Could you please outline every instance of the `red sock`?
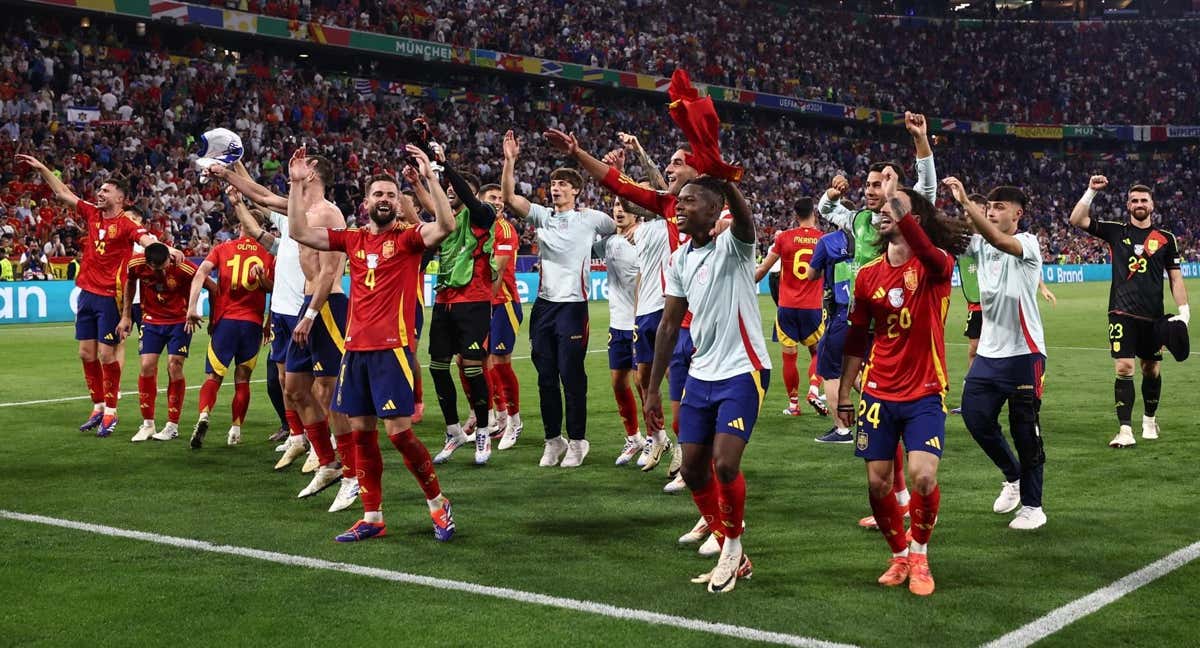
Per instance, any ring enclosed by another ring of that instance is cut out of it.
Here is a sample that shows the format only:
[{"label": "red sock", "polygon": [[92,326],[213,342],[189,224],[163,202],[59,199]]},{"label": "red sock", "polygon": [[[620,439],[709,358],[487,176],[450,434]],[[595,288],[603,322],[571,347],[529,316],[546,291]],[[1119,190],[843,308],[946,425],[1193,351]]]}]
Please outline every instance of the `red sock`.
[{"label": "red sock", "polygon": [[307,424],[303,427],[306,436],[317,455],[320,465],[328,465],[336,460],[333,446],[330,440],[328,421],[323,419],[311,424]]},{"label": "red sock", "polygon": [[116,409],[118,403],[118,399],[121,377],[121,368],[120,364],[116,362],[102,364],[103,387],[105,407]]},{"label": "red sock", "polygon": [[797,364],[797,355],[793,353],[783,353],[782,357],[784,385],[789,399],[794,399],[798,397],[798,392],[800,380]]},{"label": "red sock", "polygon": [[717,538],[719,543],[723,546],[724,538],[724,528],[721,519],[720,493],[715,477],[710,477],[701,489],[692,491],[692,498],[710,530]]},{"label": "red sock", "polygon": [[922,544],[928,544],[936,519],[940,503],[940,485],[936,485],[929,495],[921,495],[918,491],[914,491],[910,502],[911,520],[910,526],[912,533],[913,541]]},{"label": "red sock", "polygon": [[249,407],[250,399],[250,387],[249,383],[235,383],[235,392],[232,401],[232,424],[238,426],[242,425]]},{"label": "red sock", "polygon": [[421,367],[415,359],[415,353],[414,355],[413,371],[414,383],[413,389],[414,395],[414,404],[419,404],[423,403],[423,387]]},{"label": "red sock", "polygon": [[298,413],[294,410],[285,410],[285,417],[288,422],[290,436],[298,436],[304,433],[304,427]]},{"label": "red sock", "polygon": [[492,403],[492,409],[498,411],[505,411],[506,407],[505,403],[504,388],[503,382],[496,367],[485,368],[484,375],[489,387]]},{"label": "red sock", "polygon": [[402,454],[406,467],[416,479],[427,499],[434,499],[440,495],[441,491],[437,476],[427,449],[410,429],[395,435],[388,435],[394,447]]},{"label": "red sock", "polygon": [[503,363],[495,366],[495,369],[499,375],[503,393],[506,400],[507,410],[510,415],[518,414],[520,407],[519,384],[516,376],[510,363]]},{"label": "red sock", "polygon": [[463,365],[459,364],[458,367],[458,374],[464,395],[468,403],[472,401],[471,397],[469,381],[465,373]]},{"label": "red sock", "polygon": [[906,549],[907,544],[902,512],[897,501],[894,493],[888,493],[883,499],[877,499],[869,496],[872,511],[879,529],[883,534],[893,553],[898,553]]},{"label": "red sock", "polygon": [[378,442],[378,430],[354,430],[351,435],[354,442],[357,468],[356,473],[359,482],[360,490],[359,495],[363,505],[364,512],[375,512],[380,510],[382,497],[381,480],[383,469],[383,461]]},{"label": "red sock", "polygon": [[894,462],[894,477],[893,492],[898,494],[906,489],[905,472],[904,468],[905,456],[904,446],[898,442]]},{"label": "red sock", "polygon": [[356,447],[352,432],[347,434],[335,435],[337,453],[342,464],[342,470],[343,478],[354,478],[357,472],[356,451]]},{"label": "red sock", "polygon": [[718,484],[722,514],[722,523],[727,537],[734,538],[740,537],[743,529],[746,489],[744,475],[740,472],[732,482]]},{"label": "red sock", "polygon": [[84,376],[93,404],[105,403],[104,392],[103,372],[101,363],[97,361],[86,362],[82,362]]},{"label": "red sock", "polygon": [[201,387],[199,397],[199,404],[198,408],[200,413],[210,413],[215,404],[220,383],[210,377],[205,380]]},{"label": "red sock", "polygon": [[614,385],[614,393],[616,400],[618,412],[623,422],[626,435],[631,436],[637,433],[638,428],[637,404],[632,388],[626,383],[618,385]]},{"label": "red sock", "polygon": [[143,420],[153,420],[155,416],[157,389],[156,374],[146,376],[140,374],[138,378],[139,400],[139,404]]},{"label": "red sock", "polygon": [[168,414],[168,421],[177,424],[180,419],[186,388],[186,382],[184,378],[169,381],[167,394]]},{"label": "red sock", "polygon": [[821,377],[817,375],[817,365],[818,359],[816,353],[813,353],[809,365],[807,374],[810,387],[810,391],[815,388],[819,388],[822,382]]}]

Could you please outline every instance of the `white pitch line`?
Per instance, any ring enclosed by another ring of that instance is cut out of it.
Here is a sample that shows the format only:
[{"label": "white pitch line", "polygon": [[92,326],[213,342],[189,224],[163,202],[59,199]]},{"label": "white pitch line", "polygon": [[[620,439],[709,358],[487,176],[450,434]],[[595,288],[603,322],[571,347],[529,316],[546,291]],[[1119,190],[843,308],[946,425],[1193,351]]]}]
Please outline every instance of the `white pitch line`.
[{"label": "white pitch line", "polygon": [[[63,402],[91,399],[91,395],[83,395],[85,396],[66,397],[54,399],[46,399],[20,402],[0,403],[0,408],[5,407],[11,407]],[[120,392],[120,396],[136,396],[140,393],[136,391],[128,391],[124,392]],[[200,389],[201,385],[195,385],[184,388],[188,390]],[[266,379],[250,380],[249,383],[261,383],[266,382]],[[159,388],[157,393],[165,393],[167,388]]]},{"label": "white pitch line", "polygon": [[236,556],[285,565],[345,573],[353,575],[438,589],[462,592],[505,600],[583,612],[613,618],[666,626],[754,641],[807,648],[856,648],[852,645],[829,642],[807,637],[620,607],[596,602],[547,595],[524,591],[406,573],[397,571],[249,548],[215,544],[203,541],[15,512],[0,509],[0,518],[69,529],[114,537],[125,538],[197,551]]},{"label": "white pitch line", "polygon": [[1042,617],[983,646],[982,648],[1023,648],[1043,639],[1072,623],[1103,608],[1130,593],[1184,566],[1200,557],[1200,542],[1196,542],[1172,553],[1114,582],[1110,585],[1054,610]]}]

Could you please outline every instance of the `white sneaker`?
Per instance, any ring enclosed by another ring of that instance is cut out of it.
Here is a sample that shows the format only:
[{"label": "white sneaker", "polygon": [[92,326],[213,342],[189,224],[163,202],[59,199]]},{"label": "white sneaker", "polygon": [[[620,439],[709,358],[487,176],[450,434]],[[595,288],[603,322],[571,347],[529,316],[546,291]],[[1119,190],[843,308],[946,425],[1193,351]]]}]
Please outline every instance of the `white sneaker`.
[{"label": "white sneaker", "polygon": [[672,478],[678,478],[682,463],[682,451],[681,444],[677,442],[672,445],[672,458],[668,470],[668,476]]},{"label": "white sneaker", "polygon": [[1020,506],[1020,489],[1019,480],[1015,482],[1003,482],[1001,492],[994,502],[993,507],[993,512],[999,514],[1004,514],[1012,512]]},{"label": "white sneaker", "polygon": [[681,474],[676,474],[673,480],[669,482],[664,486],[663,491],[664,493],[673,494],[687,490],[686,484]]},{"label": "white sneaker", "polygon": [[320,466],[320,462],[314,449],[310,448],[304,464],[302,465],[301,472],[303,474],[309,474],[317,471]]},{"label": "white sneaker", "polygon": [[351,478],[342,480],[337,494],[328,511],[332,513],[341,511],[347,509],[354,503],[358,496],[360,489],[357,478]]},{"label": "white sneaker", "polygon": [[1131,426],[1122,425],[1117,435],[1109,442],[1109,446],[1113,448],[1120,448],[1131,447],[1136,444],[1136,440],[1133,435]]},{"label": "white sneaker", "polygon": [[638,457],[636,464],[639,467],[644,467],[649,459],[652,448],[652,439],[646,436],[644,444],[641,450],[641,453]]},{"label": "white sneaker", "polygon": [[227,435],[227,445],[232,446],[240,444],[241,440],[241,431],[240,426],[231,426]]},{"label": "white sneaker", "polygon": [[151,438],[160,441],[167,441],[175,439],[178,437],[179,432],[177,423],[169,422],[165,424],[163,429],[157,433],[153,434]]},{"label": "white sneaker", "polygon": [[702,516],[690,531],[679,537],[678,543],[683,544],[692,544],[699,543],[704,540],[709,533],[709,529],[707,524]]},{"label": "white sneaker", "polygon": [[284,443],[285,447],[283,456],[277,462],[274,467],[275,470],[281,470],[289,466],[307,452],[307,442],[304,435],[292,435]]},{"label": "white sneaker", "polygon": [[641,452],[646,441],[639,431],[633,435],[627,436],[622,450],[615,462],[616,467],[625,465]]},{"label": "white sneaker", "polygon": [[1009,523],[1009,528],[1019,530],[1031,530],[1039,528],[1045,524],[1047,520],[1045,513],[1041,507],[1035,507],[1023,506],[1017,513],[1013,520]]},{"label": "white sneaker", "polygon": [[313,496],[342,479],[342,467],[336,463],[326,466],[322,466],[317,469],[311,481],[297,496],[298,500]]},{"label": "white sneaker", "polygon": [[287,438],[275,447],[274,452],[281,453],[286,451],[289,445]]},{"label": "white sneaker", "polygon": [[1158,440],[1160,430],[1155,417],[1147,416],[1144,415],[1142,421],[1142,438],[1146,440]]},{"label": "white sneaker", "polygon": [[721,547],[715,534],[710,533],[704,543],[698,548],[698,554],[702,557],[708,558],[719,555],[721,552]]},{"label": "white sneaker", "polygon": [[507,450],[514,446],[523,430],[523,425],[520,421],[519,413],[518,415],[509,416],[507,420],[505,431],[498,446],[500,450]]},{"label": "white sneaker", "polygon": [[448,430],[446,434],[446,441],[441,451],[433,459],[434,464],[444,464],[458,448],[466,444],[471,442],[472,438],[460,428],[454,426],[455,429]]},{"label": "white sneaker", "polygon": [[476,465],[485,465],[488,461],[492,452],[490,431],[487,429],[479,429],[475,435],[475,450],[474,461]]},{"label": "white sneaker", "polygon": [[663,442],[656,441],[653,437],[649,437],[646,446],[647,449],[643,451],[643,456],[646,460],[642,465],[642,471],[647,472],[651,471],[660,463],[662,458],[669,449],[672,442],[668,439]]},{"label": "white sneaker", "polygon": [[573,468],[578,467],[582,464],[588,453],[590,446],[589,442],[585,440],[571,440],[567,443],[568,447],[565,458],[561,461],[561,467],[568,468]]},{"label": "white sneaker", "polygon": [[545,441],[545,447],[544,452],[539,463],[539,467],[550,467],[558,465],[564,454],[568,448],[568,442],[560,435]]},{"label": "white sneaker", "polygon": [[156,432],[154,421],[143,421],[136,434],[131,438],[131,442],[143,442],[151,438]]},{"label": "white sneaker", "polygon": [[742,562],[742,551],[731,551],[722,553],[715,569],[711,572],[708,587],[709,593],[726,593],[734,590],[738,579],[739,569]]}]

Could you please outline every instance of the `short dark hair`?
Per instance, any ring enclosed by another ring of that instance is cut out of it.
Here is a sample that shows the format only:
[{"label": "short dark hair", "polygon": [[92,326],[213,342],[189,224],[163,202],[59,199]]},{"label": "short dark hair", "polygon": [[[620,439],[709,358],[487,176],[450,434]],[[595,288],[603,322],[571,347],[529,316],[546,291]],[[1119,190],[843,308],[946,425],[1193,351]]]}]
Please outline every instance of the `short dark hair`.
[{"label": "short dark hair", "polygon": [[978,193],[973,193],[968,196],[968,200],[977,204],[981,206],[986,206],[988,202],[987,198],[983,195]]},{"label": "short dark hair", "polygon": [[395,177],[389,174],[376,174],[369,178],[366,184],[366,189],[369,190],[370,186],[376,182],[389,182],[395,184],[399,192],[401,184]]},{"label": "short dark hair", "polygon": [[584,182],[582,175],[574,169],[565,167],[554,170],[550,175],[551,181],[556,180],[561,180],[566,182],[573,186],[577,191],[582,191]]},{"label": "short dark hair", "polygon": [[109,184],[120,191],[124,195],[128,195],[129,191],[128,181],[122,177],[114,175],[104,180],[102,184]]},{"label": "short dark hair", "polygon": [[161,266],[166,263],[169,258],[169,250],[167,246],[160,242],[154,242],[145,248],[145,258],[148,264],[156,267]]},{"label": "short dark hair", "polygon": [[898,183],[905,184],[906,178],[904,170],[900,163],[893,161],[884,161],[871,164],[867,172],[877,172],[882,173],[886,168],[891,167],[896,174]]},{"label": "short dark hair", "polygon": [[1014,186],[998,186],[990,191],[987,198],[989,202],[995,201],[1016,203],[1023,209],[1027,208],[1028,199],[1025,193],[1020,189]]},{"label": "short dark hair", "polygon": [[477,176],[469,172],[461,172],[460,170],[459,174],[471,188],[473,193],[477,194],[479,193],[480,181]]},{"label": "short dark hair", "polygon": [[327,187],[333,186],[334,174],[332,162],[326,157],[319,155],[310,155],[308,158],[314,161],[314,170],[323,185]]},{"label": "short dark hair", "polygon": [[960,256],[966,249],[971,233],[967,220],[949,217],[918,191],[904,187],[900,189],[909,197],[912,213],[931,240],[933,244],[954,256]]},{"label": "short dark hair", "polygon": [[712,193],[718,201],[723,204],[725,197],[725,193],[726,183],[723,181],[711,176],[702,175],[695,178],[682,185],[685,187],[693,185],[700,187],[706,191]]},{"label": "short dark hair", "polygon": [[143,208],[135,204],[132,204],[125,207],[125,212],[133,212],[140,219],[144,221],[147,216],[147,211]]},{"label": "short dark hair", "polygon": [[489,191],[502,191],[502,187],[496,183],[488,183],[479,187],[476,194],[483,194]]},{"label": "short dark hair", "polygon": [[814,203],[811,197],[804,196],[797,200],[795,207],[796,212],[800,217],[805,218],[811,216],[813,212]]},{"label": "short dark hair", "polygon": [[1129,188],[1129,193],[1139,192],[1146,193],[1152,197],[1153,197],[1153,193],[1152,189],[1148,186],[1143,184],[1136,184]]}]

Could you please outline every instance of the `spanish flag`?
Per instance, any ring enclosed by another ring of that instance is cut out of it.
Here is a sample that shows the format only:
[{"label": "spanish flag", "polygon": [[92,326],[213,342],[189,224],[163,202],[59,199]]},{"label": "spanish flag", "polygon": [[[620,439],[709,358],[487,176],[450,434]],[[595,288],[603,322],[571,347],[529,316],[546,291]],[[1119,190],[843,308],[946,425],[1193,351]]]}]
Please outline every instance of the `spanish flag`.
[{"label": "spanish flag", "polygon": [[684,70],[678,69],[673,74],[668,91],[671,101],[669,111],[672,118],[684,133],[692,149],[686,162],[700,173],[735,182],[740,181],[744,171],[742,167],[726,163],[722,160],[719,145],[719,131],[720,123],[712,99],[708,97],[701,98]]}]

